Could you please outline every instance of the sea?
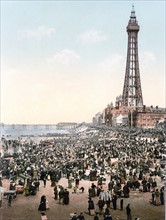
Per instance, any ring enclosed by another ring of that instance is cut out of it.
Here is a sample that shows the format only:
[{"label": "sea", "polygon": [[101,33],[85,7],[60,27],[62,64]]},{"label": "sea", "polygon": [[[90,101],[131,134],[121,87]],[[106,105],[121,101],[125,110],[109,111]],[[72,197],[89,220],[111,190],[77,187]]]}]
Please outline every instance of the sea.
[{"label": "sea", "polygon": [[[58,129],[56,125],[23,125],[19,124],[16,125],[0,124],[0,158],[3,157],[4,153],[3,142],[4,138],[7,140],[18,140],[22,143],[31,143],[29,142],[33,141],[33,143],[38,143],[42,140],[46,140],[50,138],[55,139],[53,138],[57,138],[63,134],[63,137],[65,134],[69,134],[71,132],[68,130],[62,130]],[[14,148],[10,147],[6,152],[11,155],[15,152],[22,152],[22,150],[20,146],[16,148]]]},{"label": "sea", "polygon": [[1,137],[16,136],[16,137],[21,136],[42,136],[50,134],[50,135],[55,134],[68,134],[69,132],[69,130],[62,130],[58,129],[56,125],[26,125],[18,124],[14,125],[6,124],[0,124],[0,135]]}]

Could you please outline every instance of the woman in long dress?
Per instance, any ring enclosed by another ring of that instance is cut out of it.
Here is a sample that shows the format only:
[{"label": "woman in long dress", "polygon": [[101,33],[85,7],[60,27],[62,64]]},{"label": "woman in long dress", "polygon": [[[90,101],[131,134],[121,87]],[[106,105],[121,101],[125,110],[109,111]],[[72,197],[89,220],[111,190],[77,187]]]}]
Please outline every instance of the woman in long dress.
[{"label": "woman in long dress", "polygon": [[43,195],[42,194],[40,204],[38,210],[41,211],[45,211],[46,209],[46,197],[47,196]]}]

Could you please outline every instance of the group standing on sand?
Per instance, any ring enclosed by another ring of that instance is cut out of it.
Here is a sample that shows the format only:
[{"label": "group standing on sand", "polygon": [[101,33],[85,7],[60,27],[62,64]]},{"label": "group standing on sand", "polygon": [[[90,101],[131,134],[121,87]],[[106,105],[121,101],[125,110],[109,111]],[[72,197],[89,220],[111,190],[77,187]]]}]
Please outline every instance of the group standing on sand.
[{"label": "group standing on sand", "polygon": [[[111,203],[113,209],[116,210],[117,204],[117,198],[120,202],[120,208],[123,212],[123,201],[130,196],[131,190],[138,190],[144,193],[151,192],[152,196],[151,203],[155,205],[164,205],[164,187],[158,188],[156,178],[159,177],[161,181],[165,178],[163,174],[164,166],[158,161],[165,159],[164,153],[165,153],[164,145],[158,141],[154,134],[150,141],[146,138],[142,138],[141,133],[135,135],[130,132],[121,132],[117,130],[109,131],[98,130],[98,133],[82,135],[78,134],[72,137],[55,139],[50,141],[41,141],[37,144],[31,140],[30,143],[13,140],[8,140],[3,137],[3,148],[7,156],[7,149],[14,148],[15,152],[12,156],[12,160],[6,160],[5,155],[0,159],[3,161],[2,178],[7,178],[18,185],[18,182],[24,186],[24,195],[29,196],[37,194],[40,189],[41,181],[43,181],[43,186],[47,188],[47,181],[50,181],[53,188],[54,198],[59,200],[59,204],[63,204],[68,205],[70,200],[69,191],[63,186],[59,186],[58,183],[61,178],[68,178],[69,188],[76,183],[73,189],[73,193],[78,192],[81,180],[97,181],[97,186],[92,185],[89,189],[82,189],[81,192],[88,191],[89,198],[88,204],[88,212],[96,218],[95,211],[95,204],[92,209],[92,198],[98,196],[98,211],[102,213],[104,205],[109,211]],[[47,199],[43,194],[39,206],[39,211],[46,211]],[[105,180],[105,175],[110,176],[110,180],[107,189],[103,191],[102,186]],[[108,213],[103,217],[108,219],[110,214]],[[21,148],[21,151],[17,152],[17,147]],[[86,172],[88,169],[90,172],[89,177]],[[25,177],[22,183],[21,177]]]}]

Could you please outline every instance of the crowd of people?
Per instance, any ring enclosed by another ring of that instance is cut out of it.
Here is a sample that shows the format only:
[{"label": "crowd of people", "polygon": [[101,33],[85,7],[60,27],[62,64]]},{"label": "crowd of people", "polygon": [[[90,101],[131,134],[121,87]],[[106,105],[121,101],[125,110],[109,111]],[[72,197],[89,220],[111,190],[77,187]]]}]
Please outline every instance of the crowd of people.
[{"label": "crowd of people", "polygon": [[[58,183],[61,178],[68,178],[68,188],[72,188],[74,193],[88,191],[88,199],[87,204],[88,214],[94,216],[94,220],[97,220],[98,215],[103,215],[103,220],[111,220],[110,208],[117,209],[117,200],[119,201],[121,210],[123,211],[123,200],[130,197],[130,192],[136,190],[143,193],[150,192],[152,196],[150,202],[152,205],[164,205],[164,186],[158,188],[156,177],[159,177],[161,181],[165,180],[164,170],[165,164],[160,162],[165,160],[165,143],[160,142],[158,137],[159,133],[155,132],[147,136],[140,132],[123,131],[119,130],[95,129],[90,129],[83,132],[77,133],[67,136],[43,140],[40,139],[39,143],[34,142],[32,138],[26,139],[20,137],[16,140],[1,137],[2,149],[0,160],[0,167],[1,171],[0,186],[2,186],[2,179],[6,178],[10,180],[10,190],[15,190],[17,186],[21,186],[25,196],[36,195],[40,189],[40,185],[42,181],[45,188],[48,180],[50,180],[54,195],[55,200],[59,200],[59,204],[69,205],[70,197],[68,189]],[[43,195],[39,204],[39,209],[42,219],[46,218],[45,212],[49,207],[46,196]],[[87,180],[92,181],[91,187],[85,189],[79,186],[79,180]],[[126,209],[127,220],[131,220],[131,211],[129,203]],[[86,219],[81,212],[79,215],[73,215],[72,220],[77,219]],[[106,180],[106,176],[110,178],[106,189],[102,187]],[[93,197],[98,197],[97,209],[93,202]],[[8,152],[12,149],[12,154]],[[96,185],[92,182],[97,181]]]}]

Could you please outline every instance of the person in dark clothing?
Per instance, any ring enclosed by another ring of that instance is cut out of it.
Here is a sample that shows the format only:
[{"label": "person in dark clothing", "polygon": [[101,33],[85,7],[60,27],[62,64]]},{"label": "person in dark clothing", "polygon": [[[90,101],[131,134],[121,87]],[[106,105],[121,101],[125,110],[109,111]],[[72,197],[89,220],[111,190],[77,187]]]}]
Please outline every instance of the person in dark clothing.
[{"label": "person in dark clothing", "polygon": [[143,188],[143,192],[147,192],[147,182],[144,177],[142,181]]},{"label": "person in dark clothing", "polygon": [[110,215],[108,215],[104,217],[104,220],[112,220],[112,216]]},{"label": "person in dark clothing", "polygon": [[77,220],[85,220],[85,216],[84,218],[82,211],[79,216],[78,215]]},{"label": "person in dark clothing", "polygon": [[125,184],[123,188],[124,198],[129,198],[129,194],[130,190],[129,191],[129,187],[126,183],[126,186]]},{"label": "person in dark clothing", "polygon": [[79,180],[80,179],[76,178],[75,183],[75,187],[78,188],[79,186]]},{"label": "person in dark clothing", "polygon": [[131,216],[131,211],[130,204],[129,204],[126,206],[126,210],[127,220],[131,220],[132,219]]},{"label": "person in dark clothing", "polygon": [[90,198],[92,197],[89,197],[88,204],[88,208],[89,216],[92,209],[93,211],[94,207],[94,203],[92,199]]},{"label": "person in dark clothing", "polygon": [[121,198],[120,201],[120,210],[123,211],[123,198]]},{"label": "person in dark clothing", "polygon": [[112,191],[114,185],[114,181],[110,181],[108,184],[108,190],[111,191]]},{"label": "person in dark clothing", "polygon": [[51,187],[54,187],[56,184],[56,177],[57,176],[53,175],[51,177]]},{"label": "person in dark clothing", "polygon": [[64,192],[63,203],[64,205],[68,205],[69,203],[69,192],[66,188]]},{"label": "person in dark clothing", "polygon": [[103,210],[103,208],[105,204],[104,200],[99,199],[98,204],[99,209],[100,213],[101,214]]},{"label": "person in dark clothing", "polygon": [[59,193],[59,204],[62,204],[63,202],[64,195],[64,191],[62,187],[61,186]]},{"label": "person in dark clothing", "polygon": [[116,195],[113,195],[112,199],[113,209],[116,210],[117,208],[117,199]]},{"label": "person in dark clothing", "polygon": [[160,199],[161,205],[164,205],[164,188],[163,186],[160,190]]},{"label": "person in dark clothing", "polygon": [[44,189],[46,186],[46,177],[44,177],[43,181],[44,185]]},{"label": "person in dark clothing", "polygon": [[97,212],[96,215],[95,215],[93,220],[99,220],[99,217],[97,216]]},{"label": "person in dark clothing", "polygon": [[110,210],[107,208],[106,208],[104,213],[104,217],[110,215]]},{"label": "person in dark clothing", "polygon": [[71,219],[72,220],[77,220],[77,216],[75,212]]},{"label": "person in dark clothing", "polygon": [[2,187],[2,178],[0,176],[0,187]]},{"label": "person in dark clothing", "polygon": [[8,200],[8,206],[11,206],[12,199],[12,195],[10,194],[9,193]]},{"label": "person in dark clothing", "polygon": [[98,198],[102,189],[102,187],[98,186],[97,189],[97,196]]},{"label": "person in dark clothing", "polygon": [[81,190],[82,193],[84,193],[84,187],[82,187],[78,190]]},{"label": "person in dark clothing", "polygon": [[54,199],[56,200],[58,196],[57,184],[56,186],[55,184],[54,191]]},{"label": "person in dark clothing", "polygon": [[151,186],[150,182],[147,182],[147,191],[150,192],[150,188]]},{"label": "person in dark clothing", "polygon": [[43,180],[44,185],[44,189],[46,186],[46,182],[47,176],[46,171],[43,171],[42,170],[41,175],[40,179]]},{"label": "person in dark clothing", "polygon": [[46,197],[47,196],[43,195],[42,194],[40,204],[38,210],[41,211],[46,211]]}]

